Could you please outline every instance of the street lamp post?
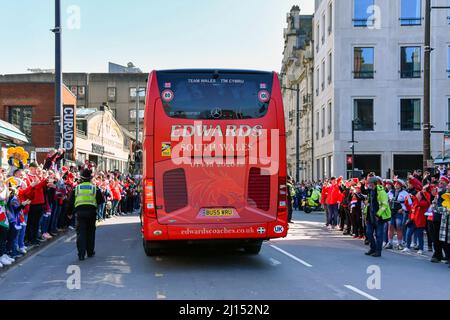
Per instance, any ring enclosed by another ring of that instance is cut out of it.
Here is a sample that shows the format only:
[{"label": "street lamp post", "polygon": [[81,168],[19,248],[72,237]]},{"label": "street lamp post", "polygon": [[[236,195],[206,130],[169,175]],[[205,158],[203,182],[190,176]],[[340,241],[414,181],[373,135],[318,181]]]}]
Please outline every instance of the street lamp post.
[{"label": "street lamp post", "polygon": [[136,161],[136,157],[137,151],[138,153],[137,147],[139,143],[140,120],[139,112],[140,110],[140,94],[141,92],[145,92],[145,89],[143,88],[139,88],[139,83],[136,88],[136,111],[135,109],[136,114],[135,118],[136,124],[136,138],[135,157],[135,173],[138,174],[139,172]]},{"label": "street lamp post", "polygon": [[432,128],[430,116],[431,108],[431,53],[433,50],[431,47],[431,13],[432,9],[450,9],[450,6],[431,6],[431,0],[425,0],[425,20],[424,63],[424,110],[423,145],[423,173],[428,169],[428,163],[431,158],[431,130]]},{"label": "street lamp post", "polygon": [[351,178],[354,178],[355,176],[355,144],[359,142],[357,141],[355,141],[355,127],[358,122],[359,124],[359,120],[357,119],[353,119],[352,122],[352,130],[351,134],[352,140],[348,142],[351,143],[352,159],[352,173]]},{"label": "street lamp post", "polygon": [[55,147],[58,148],[62,147],[62,123],[61,119],[62,97],[62,52],[61,48],[62,40],[61,12],[61,0],[55,0],[55,27],[56,28],[49,30],[55,34],[55,117],[54,115],[55,123],[55,135],[54,139]]}]

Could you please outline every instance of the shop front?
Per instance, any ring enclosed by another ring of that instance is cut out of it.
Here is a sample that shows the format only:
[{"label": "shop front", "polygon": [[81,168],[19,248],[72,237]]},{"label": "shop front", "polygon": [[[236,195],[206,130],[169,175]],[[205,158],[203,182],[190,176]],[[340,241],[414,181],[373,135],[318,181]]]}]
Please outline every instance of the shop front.
[{"label": "shop front", "polygon": [[77,162],[83,163],[87,160],[94,162],[97,166],[98,170],[107,171],[112,171],[117,170],[123,173],[127,174],[129,170],[129,158],[130,152],[128,146],[128,141],[129,137],[125,135],[121,127],[114,118],[113,113],[105,107],[104,111],[98,111],[95,109],[81,109],[77,110],[77,132],[76,155]]}]

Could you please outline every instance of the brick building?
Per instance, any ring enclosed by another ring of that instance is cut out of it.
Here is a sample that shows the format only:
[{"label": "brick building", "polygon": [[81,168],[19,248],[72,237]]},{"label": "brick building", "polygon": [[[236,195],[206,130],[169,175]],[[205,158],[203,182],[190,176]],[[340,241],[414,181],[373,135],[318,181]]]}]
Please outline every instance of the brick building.
[{"label": "brick building", "polygon": [[[2,82],[0,85],[0,119],[10,122],[21,130],[29,140],[29,144],[23,147],[32,155],[36,153],[36,159],[41,164],[45,158],[48,149],[54,147],[55,134],[54,131],[54,100],[55,90],[53,82],[42,83],[18,82]],[[76,97],[67,87],[63,86],[63,105],[69,105],[76,106]]]}]

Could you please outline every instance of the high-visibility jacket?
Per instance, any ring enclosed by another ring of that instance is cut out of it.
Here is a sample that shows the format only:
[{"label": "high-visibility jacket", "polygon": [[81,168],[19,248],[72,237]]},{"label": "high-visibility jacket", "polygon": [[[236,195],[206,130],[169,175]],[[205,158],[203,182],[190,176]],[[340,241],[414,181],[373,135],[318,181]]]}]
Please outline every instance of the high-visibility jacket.
[{"label": "high-visibility jacket", "polygon": [[96,186],[89,182],[84,182],[86,183],[82,183],[75,188],[75,205],[74,207],[76,208],[82,205],[89,205],[93,206],[97,208],[96,191]]}]

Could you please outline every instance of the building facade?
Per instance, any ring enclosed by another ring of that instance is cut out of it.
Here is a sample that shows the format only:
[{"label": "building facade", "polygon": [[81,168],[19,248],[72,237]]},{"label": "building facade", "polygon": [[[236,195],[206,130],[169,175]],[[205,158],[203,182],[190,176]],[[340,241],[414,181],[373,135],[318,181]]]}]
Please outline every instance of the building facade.
[{"label": "building facade", "polygon": [[311,44],[312,28],[312,16],[304,15],[300,15],[300,8],[295,5],[287,16],[287,27],[284,31],[284,35],[285,43],[283,55],[282,69],[280,74],[285,111],[286,126],[287,130],[286,134],[287,156],[288,171],[289,175],[299,180],[311,180],[313,175],[313,145],[311,120],[313,115],[312,111],[313,83],[312,78],[313,56],[313,52]]},{"label": "building facade", "polygon": [[[76,97],[78,102],[78,108],[94,108],[99,109],[104,103],[108,104],[116,119],[120,125],[135,135],[136,129],[136,111],[137,107],[136,88],[139,88],[139,101],[140,133],[142,130],[146,89],[148,74],[140,73],[123,73],[63,73],[63,82]],[[45,83],[54,82],[54,74],[50,73],[28,73],[24,74],[4,75],[0,77],[0,82],[16,82]]]},{"label": "building facade", "polygon": [[[425,0],[316,0],[316,5],[313,24],[314,38],[314,180],[340,175],[347,177],[351,173],[352,161],[351,153],[352,125],[354,120],[355,150],[354,166],[366,173],[373,171],[384,177],[396,175],[405,176],[408,171],[422,168],[423,149],[423,88],[424,24]],[[432,16],[432,82],[431,121],[435,131],[449,130],[450,119],[450,13],[446,10],[434,10]],[[434,134],[432,138],[432,156],[436,157],[442,150],[442,135]],[[448,0],[442,0],[439,5],[448,5]]]},{"label": "building facade", "polygon": [[[12,124],[22,131],[28,139],[28,143],[23,146],[31,155],[32,159],[42,163],[50,149],[55,147],[55,129],[53,120],[55,115],[54,101],[55,89],[54,83],[43,83],[9,82],[11,83],[0,82],[0,119]],[[76,98],[66,86],[63,86],[63,105],[69,107],[73,110],[76,105]],[[72,123],[72,141],[73,139],[74,128]],[[70,136],[70,131],[66,133]],[[73,154],[74,150],[69,150]]]},{"label": "building facade", "polygon": [[77,130],[76,161],[83,163],[87,160],[91,161],[97,164],[98,170],[118,170],[124,173],[130,173],[131,137],[118,123],[115,119],[113,113],[107,108],[102,108],[102,110],[92,109],[79,109],[77,113]]}]

